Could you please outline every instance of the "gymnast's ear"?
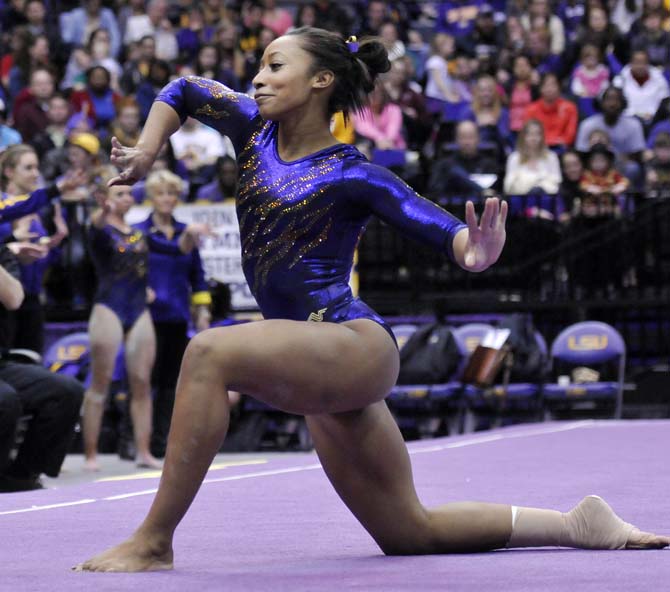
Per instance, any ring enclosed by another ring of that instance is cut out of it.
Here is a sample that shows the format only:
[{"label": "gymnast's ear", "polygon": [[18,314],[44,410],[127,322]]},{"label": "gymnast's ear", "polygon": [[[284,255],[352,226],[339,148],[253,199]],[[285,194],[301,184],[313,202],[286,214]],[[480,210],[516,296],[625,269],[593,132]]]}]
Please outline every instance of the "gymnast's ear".
[{"label": "gymnast's ear", "polygon": [[335,74],[330,70],[319,70],[314,76],[312,86],[315,88],[323,89],[327,88],[333,84],[335,80]]}]

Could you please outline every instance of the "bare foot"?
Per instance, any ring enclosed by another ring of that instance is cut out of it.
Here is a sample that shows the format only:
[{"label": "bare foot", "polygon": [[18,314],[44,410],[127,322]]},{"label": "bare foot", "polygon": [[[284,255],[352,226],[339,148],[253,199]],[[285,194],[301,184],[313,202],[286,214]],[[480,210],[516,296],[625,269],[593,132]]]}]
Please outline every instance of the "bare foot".
[{"label": "bare foot", "polygon": [[157,459],[151,454],[141,455],[138,454],[136,458],[136,465],[138,468],[161,469],[163,466],[161,461]]},{"label": "bare foot", "polygon": [[84,470],[87,471],[92,472],[96,472],[100,471],[100,467],[96,459],[94,458],[87,458],[86,460],[85,458]]},{"label": "bare foot", "polygon": [[586,497],[566,515],[569,537],[573,543],[569,546],[591,549],[658,549],[670,545],[670,538],[656,535],[641,531],[634,526],[622,520],[602,498],[592,495]]},{"label": "bare foot", "polygon": [[75,571],[118,572],[133,572],[169,570],[173,569],[173,551],[171,545],[158,544],[140,535],[136,534],[126,541],[72,568]]}]

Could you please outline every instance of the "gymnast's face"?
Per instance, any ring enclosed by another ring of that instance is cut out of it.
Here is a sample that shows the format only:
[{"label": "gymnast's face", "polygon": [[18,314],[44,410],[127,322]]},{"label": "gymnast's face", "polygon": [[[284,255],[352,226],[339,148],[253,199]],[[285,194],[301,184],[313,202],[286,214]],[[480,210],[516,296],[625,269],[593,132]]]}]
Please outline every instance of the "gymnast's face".
[{"label": "gymnast's face", "polygon": [[134,202],[131,192],[131,186],[116,185],[108,188],[108,200],[113,204],[114,212],[121,217],[125,216],[125,215],[132,206]]},{"label": "gymnast's face", "polygon": [[252,81],[255,89],[255,98],[261,115],[264,119],[279,121],[292,114],[306,114],[310,109],[318,108],[321,103],[325,109],[331,88],[332,72],[313,72],[311,55],[303,49],[297,36],[283,36],[270,43],[263,53],[259,71]]}]

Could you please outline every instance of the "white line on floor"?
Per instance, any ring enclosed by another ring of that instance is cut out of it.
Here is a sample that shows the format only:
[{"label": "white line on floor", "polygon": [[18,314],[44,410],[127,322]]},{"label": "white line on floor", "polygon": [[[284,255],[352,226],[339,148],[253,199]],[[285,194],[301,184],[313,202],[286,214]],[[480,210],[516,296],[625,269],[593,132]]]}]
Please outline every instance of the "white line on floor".
[{"label": "white line on floor", "polygon": [[[497,441],[550,434],[593,426],[599,423],[592,420],[585,420],[556,426],[536,428],[526,430],[483,436],[466,437],[450,443],[420,448],[409,447],[409,454],[418,454],[443,451],[449,449],[471,446]],[[95,499],[85,499],[69,502],[4,511],[0,511],[0,516],[39,511],[104,501],[114,501],[157,493],[157,489],[149,489]],[[272,476],[313,470],[321,468],[320,463],[308,464],[282,469],[271,470],[219,478],[205,479],[203,484],[215,483]]]}]

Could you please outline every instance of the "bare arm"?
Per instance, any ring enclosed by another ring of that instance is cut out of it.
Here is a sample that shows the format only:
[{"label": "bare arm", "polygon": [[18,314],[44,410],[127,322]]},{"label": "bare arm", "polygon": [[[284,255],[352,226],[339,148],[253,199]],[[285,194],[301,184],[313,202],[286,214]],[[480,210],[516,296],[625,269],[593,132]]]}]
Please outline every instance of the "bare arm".
[{"label": "bare arm", "polygon": [[108,185],[122,185],[132,184],[144,177],[151,167],[161,148],[171,135],[180,128],[180,119],[176,111],[166,103],[157,100],[152,106],[140,137],[136,146],[131,148],[122,145],[116,138],[112,138],[111,162],[122,170],[120,174],[109,181]]},{"label": "bare arm", "polygon": [[24,298],[24,292],[21,283],[15,278],[0,264],[0,302],[7,310],[15,310],[19,308]]}]

